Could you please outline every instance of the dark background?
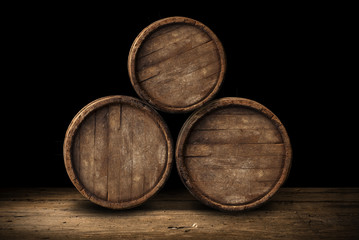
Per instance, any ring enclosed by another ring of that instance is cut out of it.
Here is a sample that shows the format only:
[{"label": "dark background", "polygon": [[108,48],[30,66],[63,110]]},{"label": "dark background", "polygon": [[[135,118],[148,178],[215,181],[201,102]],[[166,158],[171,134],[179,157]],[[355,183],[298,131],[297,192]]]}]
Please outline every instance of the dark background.
[{"label": "dark background", "polygon": [[[353,58],[357,58],[354,35],[357,28],[352,27],[354,15],[350,14],[345,7],[333,5],[265,5],[245,6],[220,4],[195,7],[177,3],[172,5],[146,6],[136,1],[135,5],[116,6],[80,5],[21,5],[2,10],[6,13],[3,32],[3,78],[2,85],[3,105],[2,112],[4,140],[1,166],[0,187],[73,187],[64,168],[62,149],[65,132],[74,115],[84,106],[95,99],[109,95],[125,95],[137,97],[130,83],[127,71],[127,57],[132,43],[141,30],[156,20],[171,16],[186,16],[197,20],[210,27],[223,44],[227,57],[227,69],[224,82],[216,98],[231,96],[248,98],[263,104],[277,115],[287,129],[293,147],[293,162],[290,174],[284,186],[291,187],[359,187],[356,164],[358,160],[355,149],[357,137],[355,98],[357,75],[352,75],[358,67]],[[175,143],[180,128],[190,114],[169,114],[160,112],[170,129]],[[175,166],[166,187],[182,187]]]}]

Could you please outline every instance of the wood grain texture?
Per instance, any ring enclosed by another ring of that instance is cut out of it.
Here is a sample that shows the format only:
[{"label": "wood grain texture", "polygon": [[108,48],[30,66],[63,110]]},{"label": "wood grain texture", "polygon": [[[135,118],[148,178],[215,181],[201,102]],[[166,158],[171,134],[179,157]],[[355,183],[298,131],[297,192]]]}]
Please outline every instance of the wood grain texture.
[{"label": "wood grain texture", "polygon": [[131,82],[139,96],[151,104],[158,109],[168,112],[184,112],[193,110],[199,107],[212,98],[213,98],[222,83],[226,66],[225,56],[223,48],[220,42],[214,33],[207,27],[201,23],[195,20],[183,17],[170,17],[155,22],[144,29],[134,41],[129,54],[128,63],[128,69]]},{"label": "wood grain texture", "polygon": [[78,190],[86,197],[95,203],[106,207],[118,209],[130,208],[141,204],[158,191],[164,183],[170,172],[172,161],[172,141],[167,127],[160,116],[148,105],[134,98],[122,96],[111,96],[96,100],[86,106],[78,113],[70,124],[65,137],[64,146],[64,157],[66,169],[70,178]]},{"label": "wood grain texture", "polygon": [[176,152],[177,167],[183,182],[193,195],[209,206],[222,210],[234,211],[257,207],[269,199],[281,186],[288,175],[291,159],[291,147],[287,133],[277,117],[262,105],[251,100],[239,98],[224,98],[212,102],[191,115],[182,128],[177,141]]},{"label": "wood grain texture", "polygon": [[300,240],[304,239],[351,240],[359,239],[359,188],[281,188],[273,198],[260,208],[252,211],[236,213],[225,213],[216,211],[201,204],[190,194],[184,189],[164,189],[153,198],[137,208],[126,211],[115,211],[98,207],[85,199],[73,188],[58,188],[42,189],[23,188],[21,189],[0,189],[0,239],[103,239],[249,239],[286,239]]}]

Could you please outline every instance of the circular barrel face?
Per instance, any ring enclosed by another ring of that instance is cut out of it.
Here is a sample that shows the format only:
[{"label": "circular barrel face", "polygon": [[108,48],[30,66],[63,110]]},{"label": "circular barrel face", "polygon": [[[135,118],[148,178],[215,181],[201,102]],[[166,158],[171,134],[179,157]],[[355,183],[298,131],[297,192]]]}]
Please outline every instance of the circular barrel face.
[{"label": "circular barrel face", "polygon": [[225,54],[222,45],[214,33],[207,27],[201,23],[195,20],[183,17],[170,17],[155,22],[143,30],[134,41],[129,54],[128,63],[128,69],[130,78],[133,86],[138,95],[156,108],[163,111],[176,113],[177,112],[185,112],[193,110],[199,107],[212,98],[218,91],[223,79],[226,67]]},{"label": "circular barrel face", "polygon": [[82,109],[73,119],[66,133],[64,144],[64,159],[67,172],[75,187],[87,198],[93,202],[102,206],[115,209],[122,209],[134,207],[144,202],[158,191],[164,183],[170,172],[173,154],[172,142],[168,128],[158,113],[149,106],[141,101],[131,97],[121,96],[109,96],[94,101]]},{"label": "circular barrel face", "polygon": [[183,182],[192,194],[202,202],[216,209],[228,211],[236,211],[254,208],[267,201],[276,192],[286,179],[291,165],[291,148],[289,139],[284,127],[276,116],[264,106],[254,101],[241,98],[224,98],[210,103],[191,115],[182,128],[177,141],[176,152],[176,160],[178,171]]}]

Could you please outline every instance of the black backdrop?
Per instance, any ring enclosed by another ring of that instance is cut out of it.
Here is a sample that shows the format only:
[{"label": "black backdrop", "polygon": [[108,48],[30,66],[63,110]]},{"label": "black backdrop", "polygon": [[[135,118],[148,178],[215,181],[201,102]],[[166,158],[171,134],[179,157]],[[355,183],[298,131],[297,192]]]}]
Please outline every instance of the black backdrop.
[{"label": "black backdrop", "polygon": [[[350,74],[357,67],[351,59],[354,55],[354,30],[350,26],[352,16],[336,6],[262,6],[220,5],[201,7],[159,6],[148,6],[138,3],[133,6],[64,5],[18,6],[11,8],[8,12],[3,33],[5,58],[3,77],[3,129],[5,141],[2,162],[1,186],[46,187],[72,187],[63,165],[62,146],[67,127],[74,115],[84,106],[97,98],[109,95],[126,95],[137,97],[129,81],[127,70],[127,56],[133,40],[142,29],[158,19],[170,16],[184,16],[196,19],[211,28],[223,44],[227,57],[227,69],[224,82],[216,98],[231,96],[249,98],[263,104],[276,114],[287,129],[293,148],[293,165],[285,187],[359,187],[355,163],[358,159],[355,154],[355,111],[354,102],[357,77]],[[169,114],[160,112],[170,129],[175,143],[179,129],[190,114]],[[166,187],[182,187],[175,166]]]}]

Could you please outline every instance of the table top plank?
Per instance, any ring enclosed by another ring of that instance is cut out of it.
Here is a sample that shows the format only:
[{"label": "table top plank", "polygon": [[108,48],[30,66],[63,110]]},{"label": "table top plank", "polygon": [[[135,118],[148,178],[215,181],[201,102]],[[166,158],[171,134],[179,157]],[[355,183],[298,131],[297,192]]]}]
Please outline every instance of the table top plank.
[{"label": "table top plank", "polygon": [[185,238],[204,239],[218,239],[219,236],[226,239],[251,239],[255,238],[276,239],[302,239],[306,238],[315,239],[359,239],[359,188],[283,188],[268,202],[260,208],[249,211],[237,213],[225,213],[206,207],[194,198],[184,189],[169,190],[165,189],[144,204],[136,208],[128,210],[110,210],[91,203],[74,189],[70,188],[22,188],[20,189],[0,189],[0,239],[80,239],[84,238],[97,239],[119,238],[142,239],[181,239]]}]

